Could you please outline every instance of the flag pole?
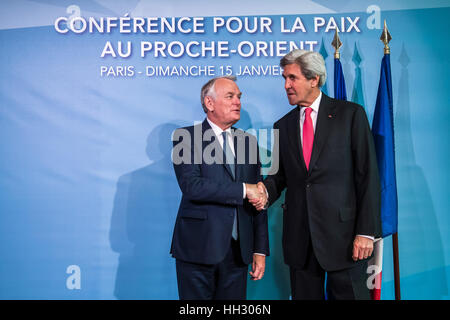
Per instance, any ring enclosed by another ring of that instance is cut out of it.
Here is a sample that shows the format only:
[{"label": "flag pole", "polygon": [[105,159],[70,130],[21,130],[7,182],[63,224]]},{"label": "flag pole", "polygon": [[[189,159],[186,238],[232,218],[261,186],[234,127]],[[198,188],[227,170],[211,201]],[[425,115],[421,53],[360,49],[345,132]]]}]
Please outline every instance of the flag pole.
[{"label": "flag pole", "polygon": [[[398,232],[392,234],[393,255],[394,273],[395,296],[395,300],[401,300],[400,283],[399,261],[398,238]],[[385,19],[383,31],[380,39],[384,44],[384,55],[390,55],[390,51],[389,42],[392,38],[387,28],[386,20]]]},{"label": "flag pole", "polygon": [[335,29],[335,35],[331,45],[335,48],[334,59],[334,98],[340,100],[347,100],[346,91],[345,81],[341,63],[340,62],[340,54],[339,50],[342,45],[338,33],[338,28]]},{"label": "flag pole", "polygon": [[340,59],[340,52],[339,52],[341,45],[342,47],[342,43],[340,40],[338,33],[339,32],[337,28],[336,27],[334,38],[332,42],[332,45],[335,49],[334,58],[336,59]]},{"label": "flag pole", "polygon": [[399,264],[398,240],[398,233],[394,233],[392,236],[393,253],[394,265],[394,274],[395,294],[395,299],[397,300],[401,300],[400,285]]}]

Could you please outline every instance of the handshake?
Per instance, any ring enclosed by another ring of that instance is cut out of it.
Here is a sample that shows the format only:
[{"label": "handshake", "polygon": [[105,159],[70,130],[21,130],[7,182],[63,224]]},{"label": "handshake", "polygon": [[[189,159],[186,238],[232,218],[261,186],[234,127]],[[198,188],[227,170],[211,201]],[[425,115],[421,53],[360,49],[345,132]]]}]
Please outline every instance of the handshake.
[{"label": "handshake", "polygon": [[263,183],[262,182],[258,182],[258,184],[245,184],[246,188],[246,197],[253,206],[259,211],[263,210],[267,204],[268,200],[266,189]]}]

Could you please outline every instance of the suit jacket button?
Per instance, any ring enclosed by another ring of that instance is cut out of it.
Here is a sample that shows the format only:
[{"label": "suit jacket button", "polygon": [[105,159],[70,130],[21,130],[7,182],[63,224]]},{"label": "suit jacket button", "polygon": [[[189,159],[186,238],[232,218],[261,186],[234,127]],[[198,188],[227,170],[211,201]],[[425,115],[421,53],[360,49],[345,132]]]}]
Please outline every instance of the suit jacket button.
[{"label": "suit jacket button", "polygon": [[305,185],[307,186],[305,187],[310,188],[311,184],[309,183]]}]

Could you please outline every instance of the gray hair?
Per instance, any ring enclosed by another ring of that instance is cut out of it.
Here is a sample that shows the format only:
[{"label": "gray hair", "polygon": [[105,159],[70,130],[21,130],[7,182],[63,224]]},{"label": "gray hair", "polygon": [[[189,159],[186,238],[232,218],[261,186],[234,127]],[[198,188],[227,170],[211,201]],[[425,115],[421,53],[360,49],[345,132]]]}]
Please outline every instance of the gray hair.
[{"label": "gray hair", "polygon": [[208,96],[212,97],[214,100],[216,97],[215,86],[215,82],[220,79],[226,79],[231,80],[235,82],[238,79],[234,76],[221,76],[209,80],[206,84],[204,84],[201,90],[201,103],[203,107],[204,112],[207,113],[207,109],[204,102],[205,97]]},{"label": "gray hair", "polygon": [[321,54],[317,52],[295,49],[284,56],[280,61],[280,65],[283,69],[287,65],[292,64],[296,64],[299,66],[304,77],[309,80],[313,79],[317,76],[319,76],[319,87],[322,87],[325,83],[327,75],[326,72],[325,62]]}]

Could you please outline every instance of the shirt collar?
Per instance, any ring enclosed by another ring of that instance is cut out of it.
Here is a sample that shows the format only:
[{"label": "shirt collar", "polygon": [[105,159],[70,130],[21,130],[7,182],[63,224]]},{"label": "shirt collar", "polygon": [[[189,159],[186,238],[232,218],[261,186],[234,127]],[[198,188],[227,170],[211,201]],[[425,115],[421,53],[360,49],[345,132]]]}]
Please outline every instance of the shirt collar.
[{"label": "shirt collar", "polygon": [[[214,123],[207,117],[207,120],[214,132],[217,137],[221,136],[223,131],[225,131],[221,129],[221,128]],[[231,127],[225,130],[228,134],[232,134]]]},{"label": "shirt collar", "polygon": [[[318,96],[311,105],[312,106],[308,106],[311,108],[317,113],[318,113],[321,100],[322,96],[322,92],[320,90]],[[301,108],[302,112],[304,108],[306,108],[305,106],[301,106]]]}]

